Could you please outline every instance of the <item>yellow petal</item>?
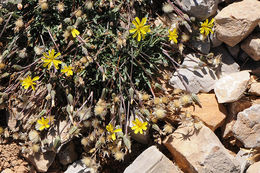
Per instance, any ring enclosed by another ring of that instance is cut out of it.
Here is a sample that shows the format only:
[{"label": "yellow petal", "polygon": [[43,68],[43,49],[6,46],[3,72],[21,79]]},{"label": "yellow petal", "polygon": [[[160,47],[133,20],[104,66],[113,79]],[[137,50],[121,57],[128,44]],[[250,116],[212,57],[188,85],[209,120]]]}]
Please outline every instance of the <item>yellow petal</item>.
[{"label": "yellow petal", "polygon": [[128,31],[131,33],[133,33],[137,31],[137,29],[135,28]]},{"label": "yellow petal", "polygon": [[135,17],[135,19],[138,25],[140,25],[140,19],[137,17]]},{"label": "yellow petal", "polygon": [[39,76],[37,76],[33,78],[32,81],[36,81],[39,80]]},{"label": "yellow petal", "polygon": [[146,23],[147,19],[146,17],[144,18],[142,18],[141,24],[142,26]]},{"label": "yellow petal", "polygon": [[138,39],[136,40],[141,41],[141,34],[139,30],[138,33]]},{"label": "yellow petal", "polygon": [[113,140],[116,140],[116,136],[114,132],[112,135],[111,135]]},{"label": "yellow petal", "polygon": [[123,130],[120,128],[113,131],[116,133],[117,132],[121,132]]}]

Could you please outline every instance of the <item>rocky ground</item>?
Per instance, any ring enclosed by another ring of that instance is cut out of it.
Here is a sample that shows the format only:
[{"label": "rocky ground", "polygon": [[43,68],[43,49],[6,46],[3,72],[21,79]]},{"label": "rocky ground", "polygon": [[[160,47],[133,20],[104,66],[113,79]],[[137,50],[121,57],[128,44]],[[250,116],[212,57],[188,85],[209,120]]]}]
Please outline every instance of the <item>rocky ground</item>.
[{"label": "rocky ground", "polygon": [[[187,123],[180,126],[171,134],[166,137],[162,142],[162,146],[157,145],[143,145],[134,151],[130,159],[125,158],[124,165],[119,162],[107,164],[103,171],[110,172],[141,173],[145,172],[154,173],[160,172],[167,173],[254,173],[260,173],[260,82],[259,78],[260,74],[260,1],[256,0],[246,0],[240,1],[224,0],[204,0],[199,1],[189,0],[183,1],[175,0],[179,7],[190,15],[203,20],[211,17],[215,17],[215,31],[210,38],[200,42],[194,42],[193,46],[198,50],[206,54],[213,53],[222,57],[222,62],[221,67],[214,71],[209,68],[197,69],[195,68],[199,59],[195,54],[188,54],[182,64],[184,68],[179,68],[167,82],[174,88],[179,88],[193,93],[197,93],[200,104],[193,107],[186,108],[198,122],[194,124]],[[30,167],[25,159],[40,172],[63,170],[67,173],[84,172],[88,172],[92,171],[79,159],[77,153],[81,150],[75,147],[79,145],[77,141],[66,144],[58,154],[59,164],[65,167],[55,165],[55,157],[50,154],[39,154],[36,158],[29,155],[20,156],[19,152],[22,148],[15,143],[6,142],[0,145],[0,170],[4,168],[3,173],[12,172],[28,172]],[[141,142],[149,140],[149,133],[135,138]],[[177,72],[185,77],[186,86],[177,76]],[[111,164],[116,168],[109,168]],[[194,70],[186,69],[187,66]],[[224,1],[226,5],[222,5]]]}]

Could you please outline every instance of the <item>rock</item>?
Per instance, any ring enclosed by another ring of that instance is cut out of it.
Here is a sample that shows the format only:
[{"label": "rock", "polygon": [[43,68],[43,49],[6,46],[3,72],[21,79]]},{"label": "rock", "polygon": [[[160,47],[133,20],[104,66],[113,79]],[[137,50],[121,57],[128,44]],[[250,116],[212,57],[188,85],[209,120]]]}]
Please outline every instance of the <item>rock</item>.
[{"label": "rock", "polygon": [[249,158],[252,157],[252,153],[251,155],[250,153],[245,151],[244,149],[240,149],[240,150],[236,155],[236,157],[235,157],[237,161],[238,161],[240,166],[241,172],[245,172],[245,171],[250,165],[250,163]]},{"label": "rock", "polygon": [[71,142],[67,144],[62,147],[58,154],[59,160],[62,165],[66,165],[73,162],[77,159],[78,155],[75,150],[75,146],[73,142]]},{"label": "rock", "polygon": [[191,0],[181,0],[183,1],[177,0],[179,1],[176,1],[181,8],[186,12],[192,16],[193,16],[202,20],[206,19],[215,14],[217,10],[219,1],[217,0],[195,0],[197,1]]},{"label": "rock", "polygon": [[256,82],[258,83],[252,83],[249,90],[249,93],[253,94],[257,96],[260,96],[260,82]]},{"label": "rock", "polygon": [[212,33],[214,34],[210,34],[209,39],[210,37],[211,45],[213,48],[220,46],[223,42],[218,39],[216,35],[216,32]]},{"label": "rock", "polygon": [[242,42],[241,47],[250,57],[256,61],[259,61],[260,59],[260,33],[252,35],[251,35],[246,39]]},{"label": "rock", "polygon": [[222,132],[222,136],[225,140],[226,139],[233,136],[233,134],[232,130],[234,125],[237,118],[237,113],[238,113],[251,106],[252,106],[252,102],[250,100],[246,99],[240,99],[240,100],[233,102],[228,105],[228,111],[229,113],[226,120],[224,124],[221,128]]},{"label": "rock", "polygon": [[210,43],[209,39],[207,42],[207,40],[201,41],[195,40],[191,40],[191,45],[196,49],[202,53],[204,54],[208,54],[210,50]]},{"label": "rock", "polygon": [[[169,84],[173,86],[175,88],[179,88],[183,90],[186,90],[193,93],[203,92],[207,92],[211,91],[214,87],[215,82],[217,79],[215,72],[207,67],[205,67],[202,69],[197,69],[198,65],[200,61],[197,55],[193,54],[188,54],[184,61],[182,65],[183,66],[178,69],[178,72],[179,73],[175,72],[169,82]],[[186,84],[187,88],[183,85],[182,80],[178,77],[178,73],[181,75],[183,79],[183,82]]]},{"label": "rock", "polygon": [[232,47],[230,46],[227,46],[227,48],[230,54],[235,58],[237,58],[240,51],[240,47],[238,44]]},{"label": "rock", "polygon": [[253,164],[247,169],[246,173],[259,173],[260,167],[260,162],[257,162]]},{"label": "rock", "polygon": [[242,97],[244,92],[247,88],[248,83],[250,78],[250,75],[248,71],[240,71],[242,72],[231,73],[233,74],[226,75],[222,77],[216,82],[214,90],[217,97],[219,103],[222,103],[233,102],[241,98]]},{"label": "rock", "polygon": [[87,167],[81,160],[79,160],[70,165],[69,166],[65,172],[63,173],[91,173],[92,171],[92,169]]},{"label": "rock", "polygon": [[160,172],[167,173],[180,173],[183,172],[179,170],[177,166],[174,165],[172,161],[171,161],[163,154],[155,147],[157,146],[151,146],[139,155],[134,161],[134,162],[125,169],[124,173],[156,173]]},{"label": "rock", "polygon": [[137,133],[136,135],[134,132],[131,128],[132,127],[135,125],[132,123],[133,119],[134,121],[136,117],[137,118],[142,122],[146,121],[143,118],[136,114],[134,118],[134,115],[130,115],[129,122],[130,122],[129,125],[130,136],[135,140],[139,142],[144,144],[148,144],[150,140],[149,133],[149,122],[147,126],[147,130],[143,131],[143,134]]},{"label": "rock", "polygon": [[214,94],[213,94],[202,93],[197,95],[201,104],[202,107],[195,105],[195,107],[188,107],[187,110],[193,115],[197,117],[208,127],[213,131],[214,131],[223,124],[224,121],[226,117],[227,112],[224,106],[218,103]]},{"label": "rock", "polygon": [[246,0],[239,2],[235,2],[222,9],[215,17],[216,32],[218,39],[233,47],[250,34],[258,24],[260,20],[260,1],[256,0]]},{"label": "rock", "polygon": [[229,53],[224,46],[221,46],[217,47],[213,49],[212,48],[212,53],[213,52],[215,56],[221,55],[222,59],[222,64],[220,69],[219,76],[222,76],[223,75],[232,73],[240,71],[239,70],[239,65],[235,62],[233,58]]},{"label": "rock", "polygon": [[191,173],[207,173],[211,172],[218,173],[241,173],[239,168],[238,163],[232,155],[225,148],[221,143],[215,134],[207,127],[202,124],[200,130],[196,130],[191,126],[180,126],[173,134],[168,137],[164,143],[169,150],[172,154],[176,161],[178,165],[184,172]]},{"label": "rock", "polygon": [[238,112],[237,119],[237,120],[234,125],[232,130],[236,138],[241,141],[246,148],[255,148],[260,147],[260,104],[257,104],[250,107],[239,113]]},{"label": "rock", "polygon": [[35,155],[31,155],[25,154],[24,157],[32,163],[39,172],[47,172],[49,167],[50,167],[53,162],[55,158],[55,153],[51,151],[48,151],[43,153],[41,152],[33,154]]}]

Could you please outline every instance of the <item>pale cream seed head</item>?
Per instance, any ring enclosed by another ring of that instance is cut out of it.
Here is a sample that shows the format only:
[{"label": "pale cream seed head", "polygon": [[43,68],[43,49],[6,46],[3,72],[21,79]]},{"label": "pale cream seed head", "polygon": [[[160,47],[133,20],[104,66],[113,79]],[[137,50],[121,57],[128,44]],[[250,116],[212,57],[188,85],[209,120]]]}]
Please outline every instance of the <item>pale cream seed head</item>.
[{"label": "pale cream seed head", "polygon": [[89,157],[84,157],[83,156],[82,161],[87,167],[91,167],[93,162],[93,160]]},{"label": "pale cream seed head", "polygon": [[155,114],[157,118],[161,119],[165,117],[166,115],[166,111],[162,108],[155,108],[154,110],[154,114]]},{"label": "pale cream seed head", "polygon": [[124,153],[121,151],[116,151],[114,154],[114,156],[115,160],[122,161],[124,160],[125,153]]},{"label": "pale cream seed head", "polygon": [[59,2],[57,6],[57,8],[59,12],[63,12],[65,7],[64,3],[60,2]]},{"label": "pale cream seed head", "polygon": [[40,145],[38,144],[33,144],[32,146],[32,150],[35,154],[36,153],[40,151]]},{"label": "pale cream seed head", "polygon": [[33,142],[34,143],[36,143],[40,141],[40,137],[38,132],[35,130],[31,130],[29,133],[29,140]]},{"label": "pale cream seed head", "polygon": [[172,133],[173,131],[173,126],[169,124],[165,124],[163,130],[165,132],[168,134]]},{"label": "pale cream seed head", "polygon": [[43,10],[47,10],[48,8],[48,3],[46,2],[44,2],[40,4],[41,9]]},{"label": "pale cream seed head", "polygon": [[89,141],[87,137],[83,137],[81,140],[81,144],[85,147],[89,144]]},{"label": "pale cream seed head", "polygon": [[24,25],[24,23],[22,19],[20,17],[15,23],[16,27],[18,28],[22,28]]},{"label": "pale cream seed head", "polygon": [[76,18],[81,17],[83,13],[82,10],[78,9],[80,10],[76,10],[75,13]]}]

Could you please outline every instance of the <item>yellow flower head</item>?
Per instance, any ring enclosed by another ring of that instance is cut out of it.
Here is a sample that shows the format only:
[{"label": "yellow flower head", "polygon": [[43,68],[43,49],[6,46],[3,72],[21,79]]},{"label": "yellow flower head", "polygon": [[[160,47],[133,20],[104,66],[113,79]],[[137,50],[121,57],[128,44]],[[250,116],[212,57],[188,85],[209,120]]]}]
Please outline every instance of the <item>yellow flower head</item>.
[{"label": "yellow flower head", "polygon": [[73,38],[77,37],[80,33],[77,29],[73,28],[71,31],[71,33],[73,37]]},{"label": "yellow flower head", "polygon": [[32,79],[31,78],[29,75],[23,80],[21,80],[22,84],[22,86],[26,89],[28,89],[31,85],[31,87],[34,91],[35,89],[34,85],[36,85],[36,82],[33,82],[39,80],[39,76],[37,76]]},{"label": "yellow flower head", "polygon": [[168,30],[169,34],[168,36],[170,41],[173,41],[176,45],[178,41],[177,40],[178,36],[178,32],[176,28],[173,29],[175,30]]},{"label": "yellow flower head", "polygon": [[117,129],[114,130],[114,129],[113,125],[109,123],[106,127],[107,131],[110,133],[113,140],[116,140],[116,136],[115,134],[116,132],[120,132],[123,130],[121,128]]},{"label": "yellow flower head", "polygon": [[44,119],[43,116],[41,119],[37,120],[37,122],[39,126],[39,130],[41,131],[50,127],[49,123],[49,119],[48,118]]},{"label": "yellow flower head", "polygon": [[135,28],[130,30],[129,32],[132,33],[134,33],[133,37],[134,39],[137,35],[137,40],[140,41],[141,41],[142,37],[144,40],[146,33],[147,33],[151,31],[150,29],[150,25],[147,25],[145,26],[147,19],[148,18],[142,18],[142,20],[140,23],[140,19],[137,17],[136,16],[134,21],[131,22],[135,25]]},{"label": "yellow flower head", "polygon": [[61,71],[63,74],[64,72],[66,76],[70,76],[73,75],[72,66],[69,66],[65,65]]},{"label": "yellow flower head", "polygon": [[209,23],[207,18],[202,24],[201,22],[200,33],[205,35],[206,37],[209,33],[209,32],[213,33],[213,30],[212,29],[214,25],[214,19],[213,17]]},{"label": "yellow flower head", "polygon": [[147,130],[147,127],[146,127],[148,123],[146,122],[142,122],[138,119],[136,117],[135,121],[132,121],[132,123],[136,126],[131,127],[132,131],[133,129],[135,134],[136,134],[140,132],[140,134],[143,134],[143,129],[144,131]]},{"label": "yellow flower head", "polygon": [[56,59],[57,57],[61,55],[61,54],[59,51],[55,56],[55,50],[53,49],[48,51],[49,55],[48,55],[45,53],[43,53],[43,55],[45,58],[40,59],[44,62],[43,66],[46,67],[47,65],[49,70],[53,64],[55,68],[58,69],[59,69],[58,65],[62,63],[62,61]]}]

